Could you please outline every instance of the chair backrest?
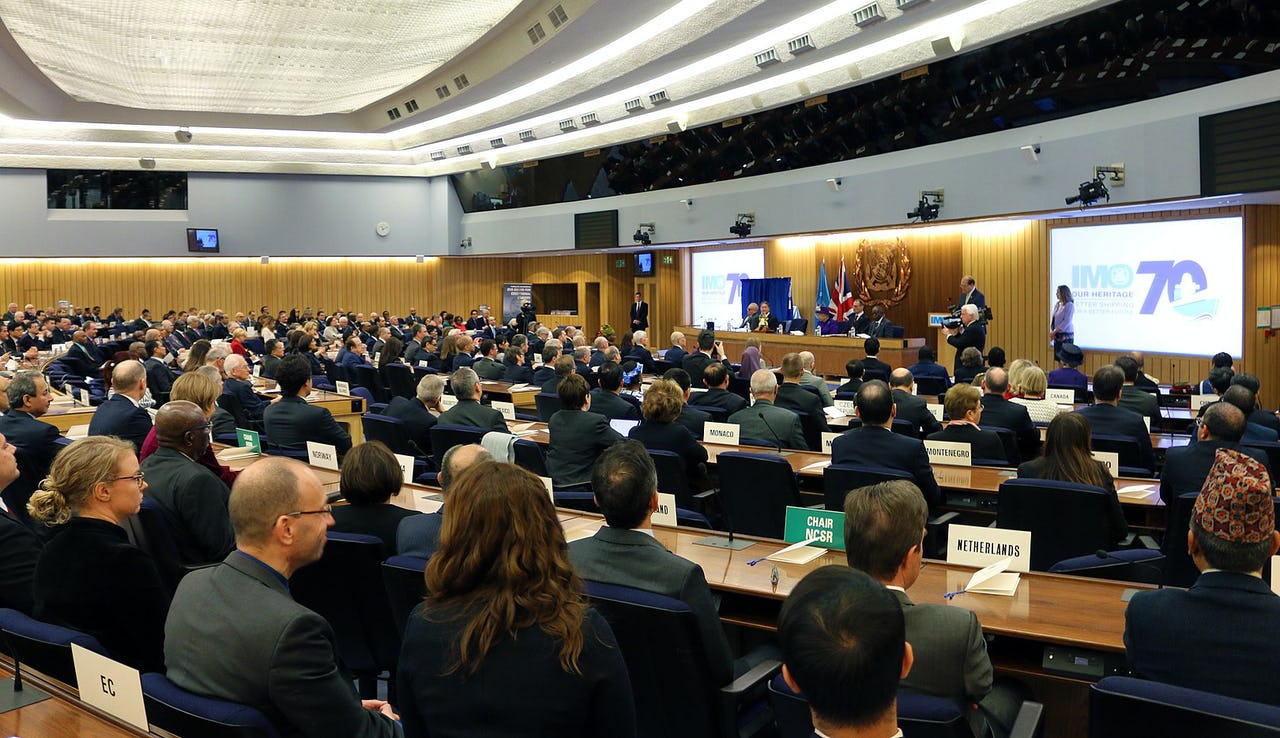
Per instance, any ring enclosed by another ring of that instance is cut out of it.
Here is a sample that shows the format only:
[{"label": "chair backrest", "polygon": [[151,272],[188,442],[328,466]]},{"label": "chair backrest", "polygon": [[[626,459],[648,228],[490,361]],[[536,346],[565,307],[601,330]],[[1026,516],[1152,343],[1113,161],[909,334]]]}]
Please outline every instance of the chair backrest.
[{"label": "chair backrest", "polygon": [[884,332],[884,338],[903,338],[905,334],[905,326],[893,325],[887,327]]},{"label": "chair backrest", "polygon": [[245,349],[259,356],[265,354],[265,341],[260,337],[255,338],[248,338],[243,341]]},{"label": "chair backrest", "polygon": [[411,440],[402,420],[388,416],[369,412],[360,417],[366,440],[373,440],[380,441],[387,445],[393,453],[418,457],[421,452]]},{"label": "chair backrest", "polygon": [[178,584],[187,571],[183,564],[171,530],[163,512],[155,501],[149,498],[143,498],[138,512],[126,520],[126,531],[135,538],[135,544],[150,555],[167,586],[170,593],[175,592]]},{"label": "chair backrest", "polygon": [[408,399],[413,399],[416,395],[416,385],[414,371],[407,365],[393,362],[383,366],[381,371],[386,382],[386,386],[391,396],[399,396]]},{"label": "chair backrest", "polygon": [[749,379],[741,377],[734,373],[729,375],[729,381],[728,390],[746,400],[750,400],[750,384]]},{"label": "chair backrest", "polygon": [[1089,554],[1057,562],[1049,568],[1049,572],[1096,578],[1159,584],[1163,577],[1165,556],[1157,551],[1146,549],[1132,549],[1106,552],[1106,556]]},{"label": "chair backrest", "polygon": [[231,394],[223,393],[218,396],[217,403],[220,407],[228,412],[233,418],[238,428],[251,429],[255,427],[250,419],[238,397]]},{"label": "chair backrest", "polygon": [[541,477],[549,477],[550,475],[546,467],[545,454],[541,446],[529,439],[517,439],[513,447],[515,464]]},{"label": "chair backrest", "polygon": [[188,692],[175,685],[162,674],[146,673],[141,676],[143,696],[148,722],[170,733],[188,738],[278,738],[279,733],[263,713],[249,706],[205,697]]},{"label": "chair backrest", "polygon": [[[899,690],[897,701],[898,723],[903,732],[904,738],[971,738],[972,734],[965,715],[955,704],[944,698],[925,695]],[[804,696],[793,691],[780,674],[772,679],[768,686],[770,704],[773,710],[780,738],[811,738],[814,733],[809,705]]]},{"label": "chair backrest", "polygon": [[338,654],[345,665],[353,671],[379,671],[394,667],[399,652],[401,631],[395,629],[390,604],[381,580],[381,564],[384,557],[382,541],[375,536],[329,532],[321,559],[299,570],[290,580],[290,590],[296,601],[325,617],[334,630]]},{"label": "chair backrest", "polygon": [[1142,462],[1139,449],[1138,440],[1125,436],[1118,436],[1094,433],[1092,437],[1092,443],[1091,448],[1096,451],[1114,452],[1119,454],[1119,462],[1122,467],[1134,467],[1145,471],[1145,476],[1150,476],[1154,473],[1154,469],[1149,468]]},{"label": "chair backrest", "polygon": [[375,367],[368,365],[359,365],[354,368],[354,381],[361,386],[369,390],[374,396],[374,401],[389,402],[390,398],[382,380],[382,376]]},{"label": "chair backrest", "polygon": [[658,492],[675,495],[677,507],[692,507],[692,499],[689,481],[689,473],[682,458],[674,452],[655,449],[647,449],[657,470]]},{"label": "chair backrest", "polygon": [[923,397],[940,395],[946,392],[947,386],[947,382],[939,377],[915,377],[917,395]]},{"label": "chair backrest", "polygon": [[817,451],[821,449],[821,434],[824,432],[817,418],[806,413],[801,413],[789,408],[785,408],[796,413],[799,418],[803,435],[809,451]]},{"label": "chair backrest", "polygon": [[654,359],[654,373],[658,376],[662,376],[667,371],[675,366],[672,362],[661,359]]},{"label": "chair backrest", "polygon": [[[727,421],[729,413],[725,408],[714,406],[694,404],[688,404],[689,408],[702,411],[708,414],[713,422],[717,422],[722,423]],[[691,399],[696,399],[696,395]]]},{"label": "chair backrest", "polygon": [[798,504],[798,487],[796,477],[786,459],[776,455],[739,452],[725,452],[716,457],[721,486],[718,496],[723,510],[734,532],[779,539],[783,537],[786,506]]},{"label": "chair backrest", "polygon": [[918,426],[912,421],[902,418],[896,418],[892,421],[891,430],[895,433],[915,438],[920,438]]},{"label": "chair backrest", "polygon": [[0,630],[7,645],[7,651],[22,664],[71,686],[77,686],[70,644],[76,644],[103,655],[108,655],[105,649],[95,637],[76,630],[38,621],[19,611],[0,607]]},{"label": "chair backrest", "polygon": [[884,369],[871,368],[864,370],[863,381],[866,382],[876,379],[888,382],[888,374]]},{"label": "chair backrest", "polygon": [[1110,548],[1108,523],[1110,512],[1108,493],[1099,487],[1060,481],[1016,478],[1004,481],[1000,486],[997,501],[997,528],[1031,531],[1031,568],[1043,572],[1058,561]]},{"label": "chair backrest", "polygon": [[891,468],[865,465],[836,465],[832,464],[823,470],[824,506],[827,510],[843,511],[845,498],[851,490],[887,481],[900,480],[913,481],[911,473]]},{"label": "chair backrest", "polygon": [[627,666],[635,704],[647,706],[637,712],[637,735],[664,736],[668,738],[727,738],[716,715],[718,685],[712,683],[711,672],[693,613],[684,602],[631,588],[588,581],[585,586],[593,605],[609,622]]},{"label": "chair backrest", "polygon": [[1010,466],[1016,466],[1021,463],[1021,456],[1016,437],[1011,429],[1001,426],[986,425],[982,424],[979,429],[990,431],[996,433],[1000,438],[1005,454],[1005,465]]},{"label": "chair backrest", "polygon": [[1166,526],[1161,550],[1165,557],[1163,583],[1169,586],[1190,587],[1199,576],[1199,570],[1187,551],[1187,533],[1189,529],[1191,515],[1198,492],[1189,492],[1172,499],[1166,510]]},{"label": "chair backrest", "polygon": [[429,432],[436,469],[443,469],[443,456],[451,448],[456,445],[480,443],[487,430],[471,426],[443,424],[438,423],[430,428]]},{"label": "chair backrest", "polygon": [[1089,696],[1089,738],[1129,738],[1140,735],[1161,736],[1230,736],[1234,738],[1255,738],[1265,736],[1280,736],[1280,707],[1251,702],[1161,683],[1126,677],[1110,676],[1091,686]]},{"label": "chair backrest", "polygon": [[391,614],[398,632],[403,632],[407,624],[408,618],[413,608],[422,602],[426,594],[424,575],[427,559],[409,556],[392,556],[381,563],[382,580],[389,600]]},{"label": "chair backrest", "polygon": [[1269,442],[1255,441],[1243,445],[1261,450],[1265,452],[1267,459],[1268,465],[1273,475],[1280,475],[1280,442]]},{"label": "chair backrest", "polygon": [[563,404],[557,394],[541,392],[534,397],[539,419],[543,422],[549,422],[550,418],[556,412],[563,408]]},{"label": "chair backrest", "polygon": [[805,318],[795,318],[790,320],[789,320],[785,329],[788,332],[796,331],[805,332],[809,321]]}]

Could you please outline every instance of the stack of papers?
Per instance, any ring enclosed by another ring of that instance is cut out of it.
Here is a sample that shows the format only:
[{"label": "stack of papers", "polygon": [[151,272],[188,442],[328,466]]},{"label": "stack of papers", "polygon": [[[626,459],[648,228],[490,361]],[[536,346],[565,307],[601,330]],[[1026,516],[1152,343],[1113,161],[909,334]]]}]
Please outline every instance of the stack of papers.
[{"label": "stack of papers", "polygon": [[1005,572],[1012,561],[1013,557],[1009,557],[992,564],[974,573],[962,591],[977,594],[989,594],[1007,596],[1013,596],[1016,592],[1020,580],[1018,572]]},{"label": "stack of papers", "polygon": [[810,471],[814,471],[822,469],[830,465],[832,460],[827,459],[821,461],[815,462],[801,468],[800,472]]},{"label": "stack of papers", "polygon": [[838,419],[846,417],[845,412],[834,406],[829,406],[823,408],[825,414],[832,419]]},{"label": "stack of papers", "polygon": [[1133,500],[1144,499],[1158,491],[1158,485],[1132,485],[1121,488],[1117,490],[1117,496],[1123,499],[1129,499]]},{"label": "stack of papers", "polygon": [[512,384],[507,390],[510,392],[540,391],[540,387],[538,387],[524,383]]},{"label": "stack of papers", "polygon": [[825,553],[826,549],[810,546],[812,539],[793,544],[766,557],[766,560],[797,564],[803,564],[808,563],[820,557]]}]

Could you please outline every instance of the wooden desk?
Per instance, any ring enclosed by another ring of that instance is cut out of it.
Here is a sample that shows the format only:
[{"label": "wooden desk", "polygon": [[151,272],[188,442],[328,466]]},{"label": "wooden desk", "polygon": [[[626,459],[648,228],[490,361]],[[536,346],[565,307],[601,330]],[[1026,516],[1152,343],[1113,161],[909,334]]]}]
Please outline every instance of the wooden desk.
[{"label": "wooden desk", "polygon": [[[79,701],[78,696],[71,688],[44,677],[23,665],[23,683],[50,694],[51,698],[0,715],[0,734],[7,736],[36,737],[69,736],[90,736],[94,738],[132,738],[137,736],[172,735],[159,730],[149,733],[115,720]],[[0,656],[0,678],[12,677],[12,660],[7,656]]]},{"label": "wooden desk", "polygon": [[[779,366],[784,353],[808,350],[815,354],[815,374],[846,377],[845,365],[850,358],[865,358],[864,339],[841,336],[794,336],[787,334],[739,332],[716,330],[716,338],[722,342],[731,362],[740,361],[747,337],[754,336],[760,339],[762,355],[769,366]],[[926,344],[925,338],[880,338],[879,359],[895,367],[916,364],[918,349]],[[676,330],[685,333],[691,350],[696,350],[696,337],[703,328],[692,326],[677,326]]]}]

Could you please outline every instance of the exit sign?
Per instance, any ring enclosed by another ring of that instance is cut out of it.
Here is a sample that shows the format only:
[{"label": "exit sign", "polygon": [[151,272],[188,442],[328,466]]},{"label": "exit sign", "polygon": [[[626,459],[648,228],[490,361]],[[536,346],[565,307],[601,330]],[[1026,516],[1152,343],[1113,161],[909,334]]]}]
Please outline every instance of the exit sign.
[{"label": "exit sign", "polygon": [[662,260],[663,265],[670,265],[674,263],[673,256],[669,255],[663,255]]},{"label": "exit sign", "polygon": [[625,259],[617,259],[615,262],[615,268],[625,268],[626,264]]}]

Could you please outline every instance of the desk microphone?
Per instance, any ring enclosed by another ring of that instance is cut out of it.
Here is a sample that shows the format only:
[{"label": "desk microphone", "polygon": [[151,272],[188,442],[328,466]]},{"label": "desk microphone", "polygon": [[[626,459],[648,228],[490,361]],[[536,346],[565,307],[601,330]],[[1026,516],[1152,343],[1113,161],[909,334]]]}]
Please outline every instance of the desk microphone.
[{"label": "desk microphone", "polygon": [[757,413],[762,422],[770,432],[774,439],[780,454],[783,446],[782,445],[779,437],[769,424],[764,415],[762,410],[758,410]]},{"label": "desk microphone", "polygon": [[1164,573],[1163,568],[1147,561],[1129,561],[1113,555],[1105,550],[1100,549],[1094,552],[1099,559],[1115,561],[1135,567],[1145,568],[1156,573],[1156,581],[1158,589],[1163,589],[1163,585]]}]

